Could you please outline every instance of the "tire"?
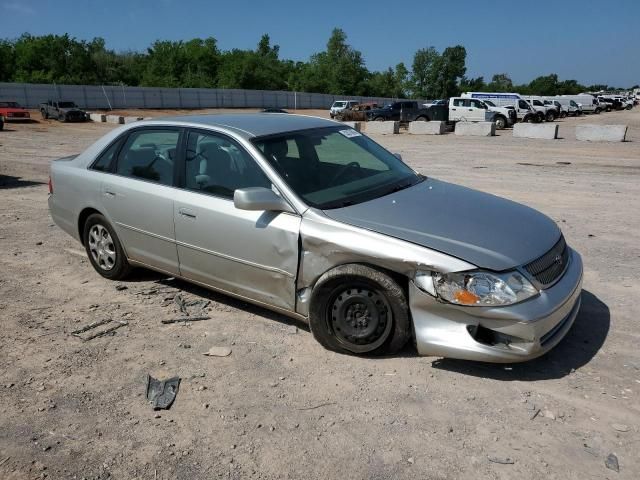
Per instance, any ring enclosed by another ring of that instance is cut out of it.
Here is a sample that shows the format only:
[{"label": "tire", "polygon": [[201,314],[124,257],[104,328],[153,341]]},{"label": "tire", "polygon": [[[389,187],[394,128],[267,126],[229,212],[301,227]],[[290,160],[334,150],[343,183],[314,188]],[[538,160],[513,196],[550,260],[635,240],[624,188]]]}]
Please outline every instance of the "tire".
[{"label": "tire", "polygon": [[630,105],[628,105],[624,108],[627,110],[631,110],[632,108],[632,106]]},{"label": "tire", "polygon": [[501,130],[503,130],[507,125],[507,120],[505,117],[501,116],[497,116],[496,118],[495,116],[495,121],[496,129]]},{"label": "tire", "polygon": [[0,122],[0,130],[1,132],[4,128],[4,122]]},{"label": "tire", "polygon": [[600,108],[596,108],[594,112],[595,114],[599,114],[601,113],[601,109]]},{"label": "tire", "polygon": [[41,111],[42,118],[46,120],[47,119],[49,118],[48,114],[49,113],[44,110]]},{"label": "tire", "polygon": [[66,124],[67,120],[67,119],[66,115],[62,114],[58,114],[58,121],[65,122]]},{"label": "tire", "polygon": [[385,119],[383,117],[379,116],[377,117],[376,117],[372,120],[377,121],[385,121]]},{"label": "tire", "polygon": [[415,121],[422,121],[426,122],[430,119],[424,116],[420,116],[416,118]]},{"label": "tire", "polygon": [[545,121],[548,122],[552,122],[555,120],[555,116],[553,112],[551,111],[547,111],[545,115]]},{"label": "tire", "polygon": [[560,114],[560,118],[566,118],[567,116],[567,112],[563,111]]},{"label": "tire", "polygon": [[527,116],[526,115],[522,122],[529,123],[537,123],[537,116],[535,115],[531,114]]},{"label": "tire", "polygon": [[83,239],[86,252],[91,263],[95,270],[103,277],[113,280],[119,280],[124,278],[131,272],[131,267],[126,258],[124,251],[118,238],[114,230],[105,217],[98,213],[94,213],[88,217],[83,227]]},{"label": "tire", "polygon": [[387,274],[368,266],[357,264],[347,264],[335,268],[321,276],[313,290],[310,306],[310,329],[316,340],[327,349],[346,354],[386,355],[398,352],[411,337],[411,325],[407,300],[403,289]]}]

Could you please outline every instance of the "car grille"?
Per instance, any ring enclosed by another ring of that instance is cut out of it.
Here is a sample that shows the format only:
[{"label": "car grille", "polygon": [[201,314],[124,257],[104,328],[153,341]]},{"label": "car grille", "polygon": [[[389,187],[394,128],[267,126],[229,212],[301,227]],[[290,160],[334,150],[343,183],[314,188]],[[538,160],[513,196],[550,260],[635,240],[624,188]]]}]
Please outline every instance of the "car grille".
[{"label": "car grille", "polygon": [[524,269],[535,278],[538,282],[544,286],[549,285],[559,278],[564,272],[568,263],[569,253],[564,237],[562,235],[560,240],[546,253],[537,259],[524,266]]}]

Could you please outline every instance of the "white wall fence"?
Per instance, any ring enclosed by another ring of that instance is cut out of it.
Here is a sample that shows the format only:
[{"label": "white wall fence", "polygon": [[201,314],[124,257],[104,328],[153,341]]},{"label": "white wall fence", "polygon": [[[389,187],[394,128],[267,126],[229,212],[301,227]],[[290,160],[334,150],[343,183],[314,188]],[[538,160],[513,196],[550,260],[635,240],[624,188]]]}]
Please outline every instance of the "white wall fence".
[{"label": "white wall fence", "polygon": [[73,101],[81,107],[93,109],[108,109],[147,108],[164,109],[181,108],[186,109],[209,108],[268,108],[305,109],[309,108],[320,109],[328,109],[335,100],[346,99],[364,102],[375,102],[381,105],[395,100],[390,98],[350,96],[297,92],[233,89],[179,88],[167,88],[112,86],[0,83],[0,101],[15,101],[28,108],[37,108],[40,103],[50,100],[60,100]]}]

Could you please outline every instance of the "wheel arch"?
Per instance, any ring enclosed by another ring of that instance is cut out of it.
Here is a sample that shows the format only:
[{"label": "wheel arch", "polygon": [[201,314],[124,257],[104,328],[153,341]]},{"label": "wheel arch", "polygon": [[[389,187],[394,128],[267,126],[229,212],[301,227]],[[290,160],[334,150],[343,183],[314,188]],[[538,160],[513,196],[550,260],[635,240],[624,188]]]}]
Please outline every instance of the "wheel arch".
[{"label": "wheel arch", "polygon": [[98,214],[103,215],[103,213],[92,207],[85,207],[80,213],[78,217],[78,221],[77,225],[78,231],[78,235],[81,243],[84,247],[84,227],[87,220],[90,215],[94,214]]}]

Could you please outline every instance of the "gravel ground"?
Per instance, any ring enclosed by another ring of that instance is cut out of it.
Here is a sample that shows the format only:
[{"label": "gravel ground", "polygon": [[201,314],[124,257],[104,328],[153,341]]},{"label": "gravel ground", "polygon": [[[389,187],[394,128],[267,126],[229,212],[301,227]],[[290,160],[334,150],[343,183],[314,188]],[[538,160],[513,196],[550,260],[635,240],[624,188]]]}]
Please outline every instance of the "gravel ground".
[{"label": "gravel ground", "polygon": [[[78,152],[113,127],[106,124],[60,124],[50,121],[9,125],[0,135],[0,397],[0,479],[208,479],[212,478],[513,479],[640,479],[640,359],[638,317],[640,250],[640,109],[629,111],[561,121],[559,141],[515,139],[507,129],[494,138],[395,135],[374,137],[422,173],[507,197],[541,210],[560,223],[569,243],[583,255],[585,266],[583,305],[576,323],[563,342],[545,357],[525,364],[492,365],[417,356],[410,347],[393,358],[363,359],[327,352],[314,341],[305,324],[151,272],[139,272],[127,282],[112,283],[94,273],[79,244],[55,227],[47,212],[47,168],[50,159]],[[572,127],[581,123],[624,123],[630,126],[629,142],[614,144],[577,143]],[[182,377],[176,402],[169,411],[154,412],[145,399],[146,375]],[[112,335],[84,341],[70,334],[81,326],[104,319],[129,322]],[[160,323],[179,314],[174,298],[179,295],[196,315],[202,308],[212,319],[184,325]],[[230,347],[229,357],[202,356],[212,346]],[[617,455],[619,473],[605,466],[609,454]]]}]

